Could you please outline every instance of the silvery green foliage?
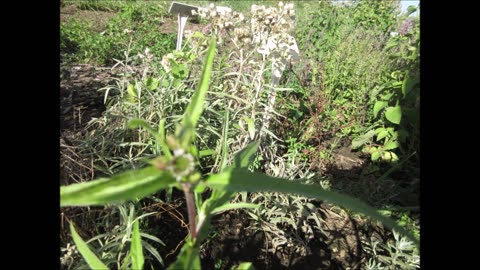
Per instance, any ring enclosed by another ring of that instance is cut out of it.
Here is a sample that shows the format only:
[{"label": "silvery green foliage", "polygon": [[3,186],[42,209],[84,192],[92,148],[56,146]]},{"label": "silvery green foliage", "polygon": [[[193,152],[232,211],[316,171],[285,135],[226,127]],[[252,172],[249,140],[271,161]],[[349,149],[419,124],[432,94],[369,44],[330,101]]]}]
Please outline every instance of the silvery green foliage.
[{"label": "silvery green foliage", "polygon": [[[290,34],[294,27],[295,15],[294,5],[280,2],[277,7],[267,7],[259,5],[252,5],[250,15],[245,15],[228,8],[211,5],[205,8],[199,8],[198,15],[209,22],[209,26],[204,28],[202,33],[187,32],[186,36],[192,46],[193,50],[200,52],[205,50],[206,44],[202,39],[203,35],[215,34],[219,42],[224,42],[228,37],[237,51],[226,51],[230,63],[238,63],[242,70],[232,70],[240,72],[244,75],[231,80],[223,78],[221,88],[228,89],[228,93],[248,101],[244,103],[233,100],[229,105],[232,109],[232,123],[238,123],[239,131],[229,131],[236,136],[229,143],[230,151],[235,152],[244,147],[248,140],[256,138],[262,133],[273,139],[269,143],[265,141],[260,150],[264,168],[268,175],[292,179],[299,178],[308,179],[313,176],[304,160],[294,160],[277,155],[282,146],[282,142],[268,128],[265,122],[279,118],[273,109],[276,91],[261,80],[267,70],[266,63],[272,64],[272,77],[278,78],[277,84],[281,76],[281,72],[289,62],[298,60],[299,54],[295,39]],[[266,207],[248,211],[250,215],[256,220],[255,226],[266,232],[267,236],[273,244],[266,251],[274,253],[278,248],[293,248],[296,253],[305,255],[309,252],[307,244],[313,237],[313,232],[320,229],[321,218],[316,208],[309,199],[300,196],[269,192],[251,193],[241,199],[246,202],[259,203]],[[287,225],[293,229],[287,230]],[[228,69],[225,73],[233,72]]]},{"label": "silvery green foliage", "polygon": [[300,256],[305,256],[311,253],[308,243],[314,238],[314,230],[321,230],[321,224],[322,220],[317,207],[312,204],[312,200],[301,196],[270,192],[253,193],[249,201],[260,204],[264,207],[250,210],[248,214],[254,219],[253,227],[258,228],[265,232],[267,241],[272,244],[265,248],[265,252],[274,253],[278,250],[285,249],[290,249],[292,253],[298,254]]},{"label": "silvery green foliage", "polygon": [[364,245],[364,252],[366,252],[370,258],[366,264],[366,269],[420,269],[420,257],[418,248],[409,240],[394,230],[393,231],[394,239],[385,244],[373,239],[371,240],[369,244]]}]

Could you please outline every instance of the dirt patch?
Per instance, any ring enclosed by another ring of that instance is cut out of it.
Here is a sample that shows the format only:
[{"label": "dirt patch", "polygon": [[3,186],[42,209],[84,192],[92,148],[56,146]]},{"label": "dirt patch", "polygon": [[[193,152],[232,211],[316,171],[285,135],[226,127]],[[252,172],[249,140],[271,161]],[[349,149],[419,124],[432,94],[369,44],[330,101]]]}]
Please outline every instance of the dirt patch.
[{"label": "dirt patch", "polygon": [[[177,33],[178,31],[178,24],[177,17],[175,16],[170,16],[168,17],[164,17],[164,18],[161,25],[159,29],[160,33]],[[202,31],[205,26],[206,25],[199,24],[197,20],[194,18],[189,18],[185,26],[184,32],[185,31],[191,31],[193,32],[198,31]]]},{"label": "dirt patch", "polygon": [[[274,253],[265,251],[273,245],[268,239],[267,232],[255,229],[249,215],[242,211],[232,211],[212,218],[213,231],[202,247],[201,257],[203,269],[228,269],[242,262],[251,262],[256,269],[362,269],[366,261],[363,251],[364,245],[368,245],[369,241],[372,237],[382,242],[386,241],[391,235],[381,226],[374,225],[366,221],[357,221],[342,213],[332,210],[332,206],[327,204],[321,204],[319,210],[324,221],[320,230],[314,232],[315,237],[308,243],[307,254],[302,256],[294,250],[298,247],[285,245],[278,247]],[[288,234],[288,229],[283,233]]]},{"label": "dirt patch", "polygon": [[69,5],[62,8],[60,12],[60,22],[66,22],[72,19],[78,19],[84,21],[88,23],[92,23],[92,30],[98,32],[104,31],[106,26],[108,22],[113,16],[117,14],[116,12],[98,11],[86,10],[82,10],[78,9],[75,5]]},{"label": "dirt patch", "polygon": [[96,67],[91,65],[83,64],[84,65],[61,66],[60,97],[60,178],[63,185],[91,180],[95,177],[95,171],[93,168],[93,156],[82,154],[79,145],[87,134],[86,126],[91,119],[95,117],[100,117],[105,109],[104,100],[104,92],[97,91],[112,82],[115,75],[109,68]]},{"label": "dirt patch", "polygon": [[[164,242],[165,245],[156,245],[155,248],[161,254],[165,267],[176,261],[176,259],[182,247],[189,232],[188,229],[187,210],[183,194],[184,193],[174,189],[173,198],[174,198],[170,203],[162,202],[150,202],[146,201],[146,205],[143,209],[144,213],[151,212],[155,212],[155,214],[144,218],[143,222],[150,225],[143,232],[153,235],[157,237]],[[163,269],[163,266],[155,262],[153,265],[154,269]],[[164,196],[165,192],[160,192],[160,199]]]},{"label": "dirt patch", "polygon": [[105,110],[104,99],[104,92],[97,91],[113,81],[113,73],[110,68],[97,67],[86,64],[79,64],[81,65],[65,66],[61,67],[60,98],[60,104],[61,132],[67,129],[76,132],[82,132],[85,126],[92,117],[98,117]]}]

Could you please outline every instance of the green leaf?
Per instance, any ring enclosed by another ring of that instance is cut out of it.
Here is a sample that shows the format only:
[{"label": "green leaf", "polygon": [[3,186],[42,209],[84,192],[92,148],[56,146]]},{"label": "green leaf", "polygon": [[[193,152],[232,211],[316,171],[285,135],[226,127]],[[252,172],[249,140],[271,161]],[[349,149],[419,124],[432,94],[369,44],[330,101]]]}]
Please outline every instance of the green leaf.
[{"label": "green leaf", "polygon": [[259,206],[258,204],[248,203],[230,203],[222,205],[218,207],[217,207],[211,211],[211,214],[215,214],[220,212],[234,209],[238,209],[247,208],[251,209],[258,208]]},{"label": "green leaf", "polygon": [[201,269],[200,259],[199,252],[200,248],[196,246],[191,246],[191,244],[190,243],[186,243],[182,248],[182,249],[175,262],[168,267],[169,270],[188,269]]},{"label": "green leaf", "polygon": [[155,138],[157,142],[160,146],[164,155],[170,160],[172,156],[166,143],[165,140],[164,125],[165,121],[163,118],[160,122],[159,128],[159,132],[156,132],[146,121],[139,119],[131,119],[130,121],[129,119],[127,126],[132,129],[139,127],[143,127],[144,128]]},{"label": "green leaf", "polygon": [[395,149],[399,147],[398,141],[390,141],[383,146],[383,150],[390,150]]},{"label": "green leaf", "polygon": [[400,105],[398,105],[394,107],[388,107],[385,112],[385,117],[386,115],[387,120],[395,124],[400,124],[401,119],[402,115],[402,110]]},{"label": "green leaf", "polygon": [[378,132],[377,139],[375,140],[379,141],[384,138],[389,134],[388,130],[384,129],[386,128],[380,128],[382,129]]},{"label": "green leaf", "polygon": [[419,80],[418,78],[413,78],[408,75],[408,72],[402,84],[402,91],[403,97],[406,97],[408,93],[412,90],[414,86],[418,84]]},{"label": "green leaf", "polygon": [[239,266],[234,269],[237,270],[253,270],[255,269],[252,264],[251,262],[244,262],[239,265]]},{"label": "green leaf", "polygon": [[376,151],[372,153],[371,156],[371,160],[374,161],[378,160],[380,158],[381,154],[381,153],[380,151]]},{"label": "green leaf", "polygon": [[382,152],[381,156],[383,160],[393,162],[395,162],[399,160],[398,156],[393,152],[389,151],[384,151],[386,152]]},{"label": "green leaf", "polygon": [[254,155],[256,152],[258,148],[259,144],[258,140],[257,142],[253,142],[248,145],[243,149],[237,153],[235,154],[234,161],[235,167],[240,168],[244,168],[248,167],[251,162],[253,161]]},{"label": "green leaf", "polygon": [[155,135],[157,137],[155,137],[160,146],[163,153],[167,158],[169,160],[171,160],[173,157],[166,142],[165,137],[166,139],[165,130],[165,123],[166,119],[164,118],[160,120],[159,124],[158,137]]},{"label": "green leaf", "polygon": [[176,182],[174,178],[168,172],[159,170],[152,166],[144,168],[132,170],[119,174],[110,178],[102,178],[88,182],[84,182],[67,186],[60,187],[60,204],[62,207],[67,206],[76,206],[99,205],[110,203],[115,203],[138,198],[142,198],[163,189]]},{"label": "green leaf", "polygon": [[129,84],[127,88],[127,92],[132,98],[136,98],[138,97],[138,93],[137,93],[133,84]]},{"label": "green leaf", "polygon": [[213,155],[215,154],[215,151],[212,149],[203,149],[205,150],[200,150],[199,153],[199,157],[203,157]]},{"label": "green leaf", "polygon": [[251,140],[252,138],[252,141],[255,135],[255,131],[254,120],[253,118],[246,118],[245,120],[247,124],[248,132]]},{"label": "green leaf", "polygon": [[407,11],[405,15],[403,16],[408,16],[415,12],[417,9],[417,7],[412,5],[411,5],[407,7]]},{"label": "green leaf", "polygon": [[184,64],[178,63],[176,61],[172,60],[170,60],[171,71],[174,78],[177,79],[181,80],[185,78],[187,74],[187,70]]},{"label": "green leaf", "polygon": [[132,239],[130,252],[132,261],[132,268],[135,269],[143,269],[144,261],[141,239],[139,229],[139,222],[140,221],[136,220],[133,225]]},{"label": "green leaf", "polygon": [[198,216],[199,222],[202,221],[203,225],[197,235],[196,242],[202,242],[208,235],[211,224],[210,221],[212,217],[211,213],[215,208],[229,202],[235,192],[229,192],[222,190],[213,190],[211,195],[208,199],[204,201],[200,208],[198,212]]},{"label": "green leaf", "polygon": [[152,245],[145,241],[143,241],[142,244],[143,248],[149,252],[149,253],[155,257],[160,264],[164,265],[163,259],[162,258],[158,252],[156,248],[155,249]]},{"label": "green leaf", "polygon": [[108,267],[89,249],[87,245],[83,240],[78,234],[75,229],[72,223],[70,223],[70,229],[72,236],[73,239],[80,253],[92,270],[93,269],[106,269],[108,270]]},{"label": "green leaf", "polygon": [[227,165],[228,157],[228,150],[229,152],[228,144],[229,118],[230,111],[227,110],[225,113],[223,122],[222,135],[221,155],[220,166],[220,171],[223,171]]},{"label": "green leaf", "polygon": [[154,79],[150,77],[148,78],[146,83],[148,88],[153,91],[157,89],[160,83],[160,80],[158,79]]},{"label": "green leaf", "polygon": [[352,149],[357,149],[366,143],[370,141],[373,136],[375,135],[375,131],[374,130],[370,130],[365,134],[359,137],[352,140]]},{"label": "green leaf", "polygon": [[352,197],[331,191],[325,190],[319,186],[313,185],[306,185],[293,181],[287,179],[271,177],[260,173],[251,173],[244,169],[232,169],[209,177],[206,182],[207,186],[216,189],[221,189],[236,192],[246,191],[249,192],[280,192],[290,194],[296,194],[307,197],[320,199],[364,214],[378,220],[387,226],[409,237],[413,242],[418,243],[413,236],[404,229],[400,227],[392,220],[380,214],[373,208],[362,201]]},{"label": "green leaf", "polygon": [[186,109],[185,114],[182,120],[182,125],[187,129],[185,133],[185,137],[182,141],[184,145],[187,140],[188,144],[193,137],[195,127],[203,110],[204,102],[209,85],[212,69],[216,46],[216,41],[215,37],[212,37],[206,59],[197,91],[194,93],[191,101]]},{"label": "green leaf", "polygon": [[384,101],[377,101],[374,105],[373,114],[374,112],[374,118],[376,118],[379,111],[388,105],[388,102]]}]

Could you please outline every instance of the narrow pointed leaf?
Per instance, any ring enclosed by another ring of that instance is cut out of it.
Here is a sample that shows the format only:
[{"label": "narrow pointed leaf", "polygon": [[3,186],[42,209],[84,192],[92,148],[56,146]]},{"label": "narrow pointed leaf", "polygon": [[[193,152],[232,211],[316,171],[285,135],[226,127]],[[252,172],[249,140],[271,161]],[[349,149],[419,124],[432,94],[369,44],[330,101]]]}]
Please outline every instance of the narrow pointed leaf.
[{"label": "narrow pointed leaf", "polygon": [[166,143],[165,123],[166,119],[164,118],[160,120],[159,125],[159,133],[158,131],[159,138],[157,138],[159,144],[163,153],[167,158],[169,160],[173,158],[168,146]]},{"label": "narrow pointed leaf", "polygon": [[132,265],[132,269],[137,269],[142,270],[143,268],[144,262],[144,258],[143,254],[142,245],[139,229],[139,222],[140,221],[136,220],[133,225],[132,239],[130,253],[131,253]]},{"label": "narrow pointed leaf", "polygon": [[248,167],[251,161],[252,161],[257,150],[259,145],[259,144],[258,140],[257,142],[253,142],[248,145],[243,149],[236,154],[235,153],[234,161],[235,163],[235,167],[240,168],[244,168]]},{"label": "narrow pointed leaf", "polygon": [[[162,150],[167,158],[171,159],[171,154],[169,151],[165,141],[165,135],[155,131],[146,121],[139,119],[132,119],[128,121],[128,127],[133,129],[138,127],[142,127],[144,128],[156,139],[157,143],[161,146]],[[162,122],[161,121],[160,124],[160,128],[162,124]]]},{"label": "narrow pointed leaf", "polygon": [[215,209],[212,210],[211,214],[215,214],[224,211],[235,209],[249,208],[251,209],[260,207],[259,206],[258,204],[248,203],[228,203],[230,204],[225,204],[215,208]]},{"label": "narrow pointed leaf", "polygon": [[209,85],[212,69],[214,57],[216,46],[216,39],[212,36],[209,49],[206,58],[198,88],[195,92],[190,103],[187,108],[184,116],[182,120],[182,124],[187,127],[190,126],[193,128],[195,127],[202,112],[205,98]]},{"label": "narrow pointed leaf", "polygon": [[72,223],[70,223],[70,229],[72,236],[73,239],[80,253],[92,270],[93,269],[99,269],[103,270],[104,269],[108,270],[108,267],[90,250],[88,246],[78,234],[75,229]]},{"label": "narrow pointed leaf", "polygon": [[418,244],[418,241],[409,233],[406,230],[399,226],[392,220],[380,214],[373,208],[360,200],[349,196],[334,192],[325,190],[319,186],[301,184],[301,183],[281,178],[276,178],[258,173],[252,173],[244,169],[232,169],[216,175],[211,175],[206,182],[207,186],[216,189],[223,189],[236,192],[244,191],[255,192],[263,192],[267,191],[272,192],[292,193],[307,197],[325,200],[337,205],[359,212],[376,219],[385,225],[407,236],[414,242]]},{"label": "narrow pointed leaf", "polygon": [[157,249],[152,246],[152,245],[145,241],[142,241],[143,248],[148,251],[151,255],[153,255],[162,266],[164,265],[164,262],[161,256],[158,252]]},{"label": "narrow pointed leaf", "polygon": [[60,206],[74,206],[101,205],[109,203],[115,203],[138,198],[142,198],[169,186],[175,183],[175,179],[167,171],[161,171],[154,167],[150,166],[145,168],[132,170],[119,174],[110,178],[102,178],[97,180],[60,187]]},{"label": "narrow pointed leaf", "polygon": [[228,156],[228,149],[229,151],[227,139],[228,141],[228,131],[229,119],[229,115],[230,111],[226,110],[224,118],[224,123],[222,133],[221,157],[220,166],[220,171],[222,171],[226,168],[227,164]]}]

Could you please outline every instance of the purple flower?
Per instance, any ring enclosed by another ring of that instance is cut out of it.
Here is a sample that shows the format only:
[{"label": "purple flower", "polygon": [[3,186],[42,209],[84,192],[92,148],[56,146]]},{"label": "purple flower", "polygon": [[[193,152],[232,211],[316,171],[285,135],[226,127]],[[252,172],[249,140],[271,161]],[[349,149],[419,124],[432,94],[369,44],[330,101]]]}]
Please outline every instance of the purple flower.
[{"label": "purple flower", "polygon": [[408,33],[414,26],[414,21],[412,19],[408,19],[404,21],[400,27],[398,32],[399,32],[400,35],[404,35]]}]

